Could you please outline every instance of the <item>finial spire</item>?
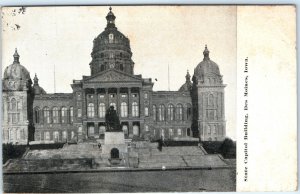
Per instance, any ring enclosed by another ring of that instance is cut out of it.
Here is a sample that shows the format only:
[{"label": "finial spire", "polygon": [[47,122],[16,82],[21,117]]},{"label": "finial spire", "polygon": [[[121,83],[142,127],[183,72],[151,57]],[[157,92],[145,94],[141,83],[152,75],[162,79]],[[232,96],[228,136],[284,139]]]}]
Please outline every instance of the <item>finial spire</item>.
[{"label": "finial spire", "polygon": [[39,80],[35,72],[34,81],[34,85],[38,85],[38,82]]},{"label": "finial spire", "polygon": [[205,45],[205,50],[203,51],[204,59],[205,60],[209,60],[209,51],[207,47],[207,45]]},{"label": "finial spire", "polygon": [[186,81],[189,82],[190,81],[190,77],[191,77],[189,73],[189,70],[187,70],[187,73],[185,77],[186,77]]},{"label": "finial spire", "polygon": [[111,13],[111,11],[112,9],[110,5],[109,9]]},{"label": "finial spire", "polygon": [[14,58],[14,63],[19,63],[19,59],[20,57],[18,53],[17,48],[15,48],[15,52],[13,56]]}]

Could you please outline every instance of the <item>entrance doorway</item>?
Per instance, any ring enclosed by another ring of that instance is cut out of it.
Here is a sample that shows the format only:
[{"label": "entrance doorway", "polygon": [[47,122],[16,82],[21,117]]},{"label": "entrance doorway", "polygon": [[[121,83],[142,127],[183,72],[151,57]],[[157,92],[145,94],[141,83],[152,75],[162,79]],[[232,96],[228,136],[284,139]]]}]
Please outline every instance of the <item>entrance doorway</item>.
[{"label": "entrance doorway", "polygon": [[94,125],[93,124],[89,124],[91,125],[88,125],[88,137],[94,137],[95,133]]}]

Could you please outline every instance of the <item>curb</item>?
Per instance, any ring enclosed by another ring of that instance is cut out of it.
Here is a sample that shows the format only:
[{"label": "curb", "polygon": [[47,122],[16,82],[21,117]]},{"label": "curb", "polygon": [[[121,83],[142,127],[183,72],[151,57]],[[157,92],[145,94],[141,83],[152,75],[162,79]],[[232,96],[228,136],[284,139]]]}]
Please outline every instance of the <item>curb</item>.
[{"label": "curb", "polygon": [[203,166],[201,167],[179,167],[181,168],[175,167],[166,167],[165,169],[159,168],[111,168],[103,169],[79,170],[62,170],[42,171],[37,171],[17,172],[3,172],[3,175],[12,175],[31,174],[54,174],[73,173],[92,173],[111,172],[134,172],[153,171],[170,171],[189,170],[203,170],[222,169],[236,169],[236,166],[217,166],[213,167],[209,166]]}]

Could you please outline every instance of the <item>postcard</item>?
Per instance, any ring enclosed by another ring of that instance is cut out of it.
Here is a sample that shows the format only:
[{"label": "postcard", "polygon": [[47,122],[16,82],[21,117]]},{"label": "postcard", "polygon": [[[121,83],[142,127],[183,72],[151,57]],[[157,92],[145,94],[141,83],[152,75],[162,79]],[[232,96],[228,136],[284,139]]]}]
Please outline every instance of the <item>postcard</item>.
[{"label": "postcard", "polygon": [[1,7],[2,23],[2,124],[3,192],[8,193],[117,193],[167,192],[264,191],[297,191],[297,128],[296,37],[296,9],[294,5],[272,5],[265,6],[247,5],[137,5],[133,6],[117,5],[103,6],[45,6]]}]

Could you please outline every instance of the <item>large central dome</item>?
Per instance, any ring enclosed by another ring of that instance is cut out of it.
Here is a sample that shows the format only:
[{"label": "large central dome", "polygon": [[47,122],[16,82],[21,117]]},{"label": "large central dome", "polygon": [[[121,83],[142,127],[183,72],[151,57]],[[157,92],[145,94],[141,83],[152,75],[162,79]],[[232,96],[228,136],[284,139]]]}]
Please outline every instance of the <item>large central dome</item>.
[{"label": "large central dome", "polygon": [[133,53],[131,52],[129,39],[120,32],[115,25],[115,20],[116,18],[112,11],[111,7],[106,17],[107,21],[107,25],[105,30],[96,37],[93,42],[93,50],[91,54],[92,58],[90,65],[91,71],[91,75],[93,75],[110,68],[114,68],[125,72],[131,74],[133,74],[134,63],[131,58]]}]

